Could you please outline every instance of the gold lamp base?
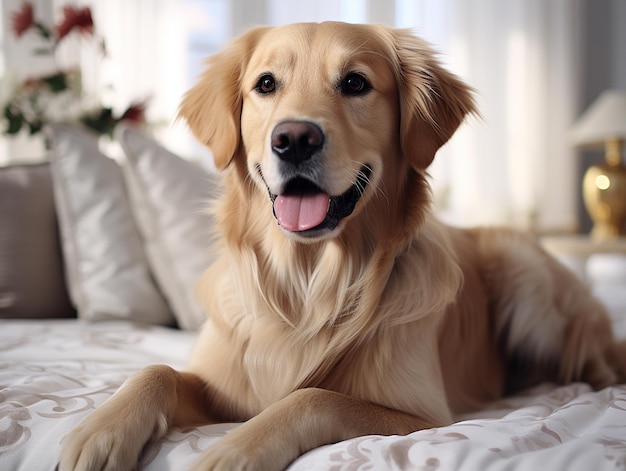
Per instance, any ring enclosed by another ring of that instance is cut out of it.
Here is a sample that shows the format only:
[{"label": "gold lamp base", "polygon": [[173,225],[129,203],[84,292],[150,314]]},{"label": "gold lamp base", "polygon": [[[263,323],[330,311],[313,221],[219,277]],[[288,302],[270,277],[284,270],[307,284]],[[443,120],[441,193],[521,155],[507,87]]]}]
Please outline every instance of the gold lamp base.
[{"label": "gold lamp base", "polygon": [[621,141],[609,141],[607,145],[606,164],[596,165],[590,167],[585,174],[583,181],[583,195],[585,206],[594,224],[591,236],[595,239],[608,239],[617,237],[626,233],[626,169],[621,163],[620,151]]}]

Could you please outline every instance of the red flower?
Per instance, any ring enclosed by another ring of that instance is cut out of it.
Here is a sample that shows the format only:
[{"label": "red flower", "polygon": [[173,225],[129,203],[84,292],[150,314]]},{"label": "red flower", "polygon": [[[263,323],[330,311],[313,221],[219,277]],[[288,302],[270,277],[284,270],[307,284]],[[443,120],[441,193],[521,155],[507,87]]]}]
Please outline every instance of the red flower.
[{"label": "red flower", "polygon": [[83,8],[74,8],[70,6],[63,7],[64,16],[64,20],[57,28],[57,41],[59,41],[66,36],[73,30],[76,28],[83,34],[93,34],[94,26],[90,8],[87,7]]},{"label": "red flower", "polygon": [[120,121],[128,121],[134,124],[141,124],[145,123],[145,115],[146,105],[145,101],[132,103],[127,110],[123,114],[120,119]]},{"label": "red flower", "polygon": [[33,7],[30,2],[26,2],[22,4],[20,11],[15,12],[12,16],[12,28],[16,36],[19,37],[23,34],[34,25],[33,11]]}]

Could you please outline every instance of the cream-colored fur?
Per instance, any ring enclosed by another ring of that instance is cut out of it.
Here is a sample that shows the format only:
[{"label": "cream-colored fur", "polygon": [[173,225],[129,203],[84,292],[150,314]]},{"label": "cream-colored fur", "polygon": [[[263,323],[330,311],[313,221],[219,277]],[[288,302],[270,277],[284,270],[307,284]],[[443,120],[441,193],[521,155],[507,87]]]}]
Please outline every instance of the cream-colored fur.
[{"label": "cream-colored fur", "polygon": [[[143,370],[65,439],[59,470],[133,470],[144,445],[171,429],[218,421],[248,421],[205,452],[195,469],[283,469],[302,452],[324,444],[366,434],[404,434],[418,429],[449,424],[457,413],[472,410],[529,380],[585,380],[597,387],[616,382],[624,372],[624,346],[614,342],[607,316],[580,281],[555,262],[530,238],[504,229],[459,230],[438,223],[431,214],[425,172],[435,154],[474,107],[468,87],[440,67],[429,47],[406,31],[377,26],[324,23],[253,29],[209,60],[207,71],[185,98],[179,111],[199,139],[213,150],[216,166],[224,172],[224,192],[214,209],[217,222],[217,260],[201,278],[197,291],[209,317],[185,373],[159,365]],[[271,201],[294,181],[289,172],[303,175],[333,198],[355,187],[359,196],[351,213],[307,233],[278,226]],[[281,123],[311,123],[323,133],[323,145],[304,163],[285,163],[273,147],[273,133]]]}]

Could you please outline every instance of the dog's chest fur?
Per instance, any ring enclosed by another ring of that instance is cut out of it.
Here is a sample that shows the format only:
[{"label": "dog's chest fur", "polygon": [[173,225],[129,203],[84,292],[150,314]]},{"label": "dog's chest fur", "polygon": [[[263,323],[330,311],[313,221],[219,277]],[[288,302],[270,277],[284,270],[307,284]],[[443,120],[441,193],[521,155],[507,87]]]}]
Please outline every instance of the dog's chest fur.
[{"label": "dog's chest fur", "polygon": [[[447,410],[443,394],[430,395],[433,383],[442,383],[436,356],[430,353],[436,349],[437,326],[442,314],[457,292],[460,277],[454,264],[441,264],[442,277],[434,277],[418,269],[425,255],[432,257],[446,248],[438,226],[427,224],[420,240],[392,259],[382,259],[375,249],[361,259],[338,243],[329,243],[312,255],[294,243],[292,252],[283,251],[279,260],[258,248],[237,252],[237,261],[224,256],[215,267],[228,282],[214,289],[215,310],[209,317],[216,318],[241,349],[231,344],[231,350],[242,352],[238,368],[243,367],[248,379],[249,398],[254,398],[251,413],[256,413],[298,388],[316,386],[328,388],[377,403],[398,407],[398,398],[403,398],[405,410]],[[407,277],[416,280],[415,286],[425,288],[406,290],[406,285],[396,282]],[[422,387],[420,378],[429,378],[430,387]],[[443,403],[437,407],[425,407],[424,402]],[[348,259],[370,262],[357,265],[348,263]],[[446,294],[438,297],[429,296],[429,290]],[[430,418],[436,422],[448,418],[439,416]]]}]

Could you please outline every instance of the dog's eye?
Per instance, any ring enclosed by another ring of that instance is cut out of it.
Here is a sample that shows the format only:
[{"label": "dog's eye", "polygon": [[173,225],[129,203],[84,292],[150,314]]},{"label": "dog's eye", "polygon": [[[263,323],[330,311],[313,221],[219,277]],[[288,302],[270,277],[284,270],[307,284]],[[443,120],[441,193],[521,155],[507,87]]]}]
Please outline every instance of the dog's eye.
[{"label": "dog's eye", "polygon": [[363,95],[371,90],[371,86],[367,80],[361,74],[355,73],[350,73],[341,81],[341,90],[343,94],[348,95]]},{"label": "dog's eye", "polygon": [[276,85],[275,79],[272,75],[268,74],[263,74],[259,79],[256,85],[255,89],[258,93],[263,94],[267,94],[271,93],[275,91]]}]

